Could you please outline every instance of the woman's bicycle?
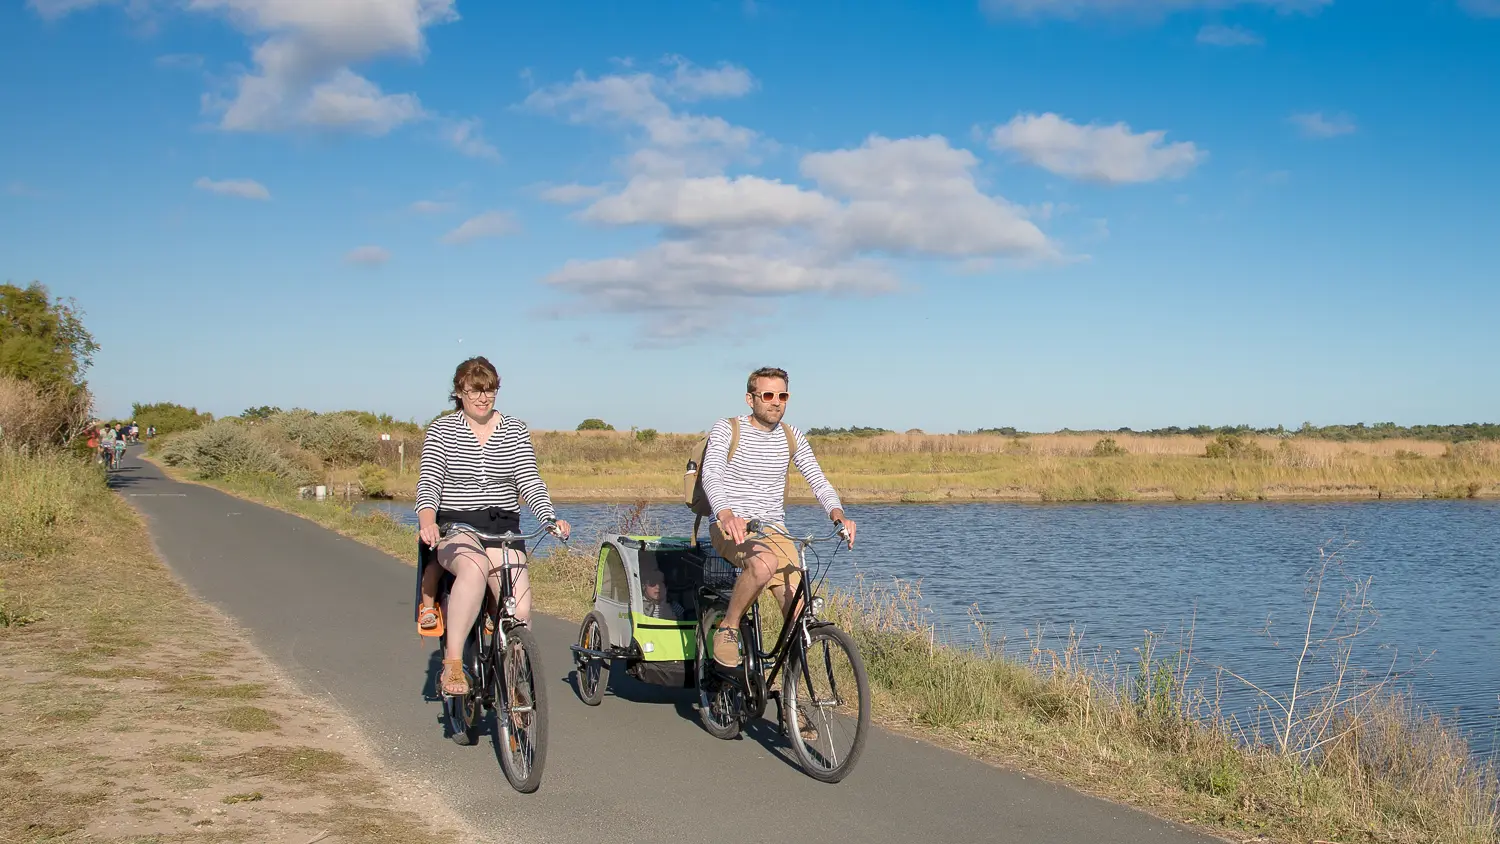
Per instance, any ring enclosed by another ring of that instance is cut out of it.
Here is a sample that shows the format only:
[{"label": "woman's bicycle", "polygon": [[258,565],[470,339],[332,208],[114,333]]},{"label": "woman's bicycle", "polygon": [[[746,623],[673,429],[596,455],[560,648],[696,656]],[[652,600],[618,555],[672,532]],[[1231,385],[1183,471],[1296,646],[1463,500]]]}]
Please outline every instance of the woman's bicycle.
[{"label": "woman's bicycle", "polygon": [[[720,557],[710,557],[705,564],[705,582],[699,593],[700,604],[696,640],[696,673],[701,719],[708,733],[724,740],[737,737],[745,724],[763,715],[768,700],[776,700],[778,714],[799,764],[810,777],[833,784],[848,775],[861,755],[869,728],[870,694],[866,672],[853,638],[832,623],[818,618],[825,600],[814,593],[806,556],[812,544],[832,540],[847,541],[842,526],[826,537],[794,537],[775,525],[752,520],[747,527],[752,536],[766,537],[775,532],[797,544],[799,582],[772,649],[764,650],[760,612],[753,603],[741,622],[742,661],[740,667],[728,668],[713,660],[712,634],[726,611],[738,572]],[[770,690],[779,675],[783,685],[779,692]],[[819,572],[819,585],[826,567]]]},{"label": "woman's bicycle", "polygon": [[[547,722],[546,693],[537,644],[532,631],[515,616],[514,571],[527,564],[508,562],[487,572],[487,581],[500,571],[498,600],[488,587],[473,627],[464,632],[463,665],[470,681],[468,693],[462,696],[442,695],[444,720],[455,743],[467,746],[476,742],[486,710],[495,716],[494,738],[501,767],[509,783],[519,792],[532,793],[539,787],[545,763]],[[551,525],[544,525],[530,535],[485,533],[469,525],[455,522],[442,526],[443,537],[460,531],[487,542],[533,541],[551,532]],[[458,631],[444,630],[440,645],[446,653],[446,639]]]}]

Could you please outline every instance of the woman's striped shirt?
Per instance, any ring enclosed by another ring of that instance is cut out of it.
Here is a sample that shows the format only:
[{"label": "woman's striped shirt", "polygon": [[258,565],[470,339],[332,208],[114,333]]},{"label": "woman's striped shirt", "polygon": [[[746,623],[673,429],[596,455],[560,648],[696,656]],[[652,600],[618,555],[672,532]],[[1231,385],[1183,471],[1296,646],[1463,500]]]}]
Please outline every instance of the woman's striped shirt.
[{"label": "woman's striped shirt", "polygon": [[502,415],[489,439],[482,447],[460,410],[433,421],[428,427],[422,452],[415,510],[476,510],[496,507],[517,512],[523,498],[535,516],[541,522],[553,521],[555,513],[545,484],[540,477],[528,428],[522,420]]},{"label": "woman's striped shirt", "polygon": [[786,436],[779,426],[768,432],[755,427],[748,415],[739,418],[739,437],[732,460],[726,460],[732,432],[730,419],[717,421],[709,432],[701,473],[704,491],[715,514],[728,507],[738,517],[784,524],[785,485],[790,462],[794,463],[828,515],[842,506],[838,495],[823,473],[805,436],[796,427],[790,427],[797,447],[794,455],[789,455]]}]

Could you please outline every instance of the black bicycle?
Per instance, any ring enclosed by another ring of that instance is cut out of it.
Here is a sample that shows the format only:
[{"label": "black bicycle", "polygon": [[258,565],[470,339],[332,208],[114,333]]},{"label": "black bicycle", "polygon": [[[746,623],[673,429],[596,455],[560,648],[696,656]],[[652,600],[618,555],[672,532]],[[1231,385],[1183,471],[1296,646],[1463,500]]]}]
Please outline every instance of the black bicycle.
[{"label": "black bicycle", "polygon": [[[823,597],[815,595],[806,560],[811,544],[832,540],[847,541],[842,525],[827,537],[793,537],[777,525],[749,521],[749,534],[766,538],[773,532],[793,541],[798,547],[799,582],[773,647],[768,651],[763,648],[761,617],[757,604],[752,604],[741,621],[742,663],[731,669],[713,659],[713,633],[726,611],[738,572],[720,557],[709,557],[705,563],[696,639],[696,675],[700,698],[700,717],[707,732],[721,739],[737,738],[746,723],[763,716],[768,700],[776,701],[778,716],[802,770],[817,780],[834,784],[849,774],[861,755],[869,728],[870,695],[866,670],[852,637],[831,622],[817,618],[825,605]],[[771,690],[779,675],[783,683],[780,692]]]},{"label": "black bicycle", "polygon": [[[542,675],[538,646],[531,630],[515,616],[514,572],[527,564],[507,562],[486,572],[487,580],[500,571],[498,599],[488,587],[478,616],[464,638],[463,665],[469,680],[469,692],[462,696],[442,695],[444,718],[453,741],[461,745],[474,745],[481,730],[484,712],[494,713],[496,727],[494,737],[501,767],[509,783],[519,792],[532,793],[539,787],[545,763],[547,722],[545,682],[536,680]],[[487,534],[469,525],[455,522],[442,527],[443,537],[459,531],[489,542],[533,541],[552,531],[551,525],[544,525],[532,534]],[[445,630],[439,644],[446,654],[446,639],[455,631]],[[450,582],[445,577],[444,592]]]}]

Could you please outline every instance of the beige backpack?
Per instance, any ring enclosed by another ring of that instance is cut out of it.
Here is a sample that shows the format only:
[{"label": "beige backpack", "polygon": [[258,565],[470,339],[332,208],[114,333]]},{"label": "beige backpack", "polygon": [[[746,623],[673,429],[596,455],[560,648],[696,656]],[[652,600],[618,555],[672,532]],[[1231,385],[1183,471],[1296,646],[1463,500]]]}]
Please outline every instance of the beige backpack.
[{"label": "beige backpack", "polygon": [[[687,462],[683,478],[684,490],[684,501],[696,516],[692,536],[696,542],[699,527],[703,518],[714,515],[711,506],[702,485],[701,469],[706,451],[708,440],[706,435],[696,443]],[[740,433],[740,417],[731,417],[731,437],[726,459],[726,463],[732,460],[737,447]],[[784,421],[780,426],[787,440],[789,458],[788,467],[788,476],[792,463],[791,457],[795,455],[796,445],[791,428]]]}]

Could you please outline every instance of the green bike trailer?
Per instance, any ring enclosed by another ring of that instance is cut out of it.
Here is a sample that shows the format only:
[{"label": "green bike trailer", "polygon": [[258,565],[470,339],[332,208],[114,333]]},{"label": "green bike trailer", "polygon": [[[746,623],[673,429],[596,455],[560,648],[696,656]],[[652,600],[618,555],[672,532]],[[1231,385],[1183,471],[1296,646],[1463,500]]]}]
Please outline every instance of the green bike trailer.
[{"label": "green bike trailer", "polygon": [[[629,536],[616,534],[603,536],[598,551],[594,589],[594,610],[585,621],[579,644],[573,648],[581,672],[589,659],[623,659],[627,672],[641,682],[680,688],[694,686],[698,592],[704,583],[705,553],[688,537]],[[591,623],[599,625],[602,642],[588,642]]]}]

